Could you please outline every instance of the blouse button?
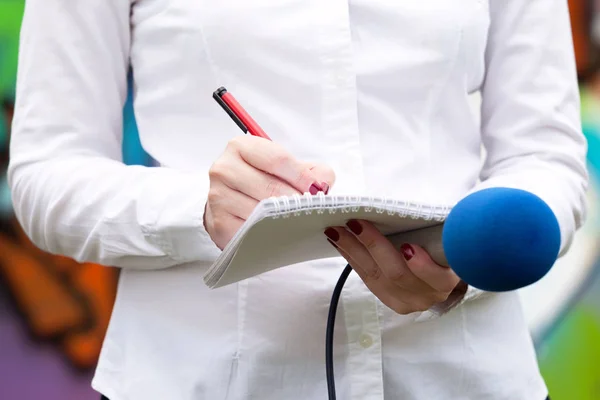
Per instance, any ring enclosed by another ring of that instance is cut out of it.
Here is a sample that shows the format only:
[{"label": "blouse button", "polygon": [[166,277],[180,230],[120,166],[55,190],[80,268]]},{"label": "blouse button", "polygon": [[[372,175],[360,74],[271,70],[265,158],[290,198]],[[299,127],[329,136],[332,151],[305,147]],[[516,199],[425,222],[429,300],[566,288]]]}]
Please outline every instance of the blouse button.
[{"label": "blouse button", "polygon": [[362,347],[366,349],[372,346],[373,342],[372,337],[369,335],[365,334],[361,334],[359,338],[359,343],[361,346]]}]

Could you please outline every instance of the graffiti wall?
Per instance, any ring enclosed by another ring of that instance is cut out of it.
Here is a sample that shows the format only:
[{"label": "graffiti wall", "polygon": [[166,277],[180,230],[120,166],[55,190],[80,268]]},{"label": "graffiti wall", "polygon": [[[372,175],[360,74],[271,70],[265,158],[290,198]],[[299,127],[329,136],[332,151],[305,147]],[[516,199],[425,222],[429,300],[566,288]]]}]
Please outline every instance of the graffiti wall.
[{"label": "graffiti wall", "polygon": [[[118,278],[118,270],[91,264],[79,264],[69,259],[44,253],[33,246],[23,233],[12,212],[5,173],[7,163],[17,61],[18,35],[25,0],[0,0],[0,312],[0,399],[14,400],[85,400],[98,399],[89,384],[109,318]],[[589,160],[592,182],[590,193],[590,213],[586,225],[578,234],[572,249],[541,282],[522,291],[523,302],[538,351],[542,371],[555,400],[600,400],[600,253],[597,248],[600,241],[600,196],[595,195],[600,187],[600,80],[590,68],[596,55],[591,49],[595,38],[600,39],[600,19],[593,18],[593,0],[585,1],[570,1],[579,72],[586,77],[582,87],[582,110],[583,128],[589,143]],[[129,164],[151,165],[152,161],[143,151],[139,143],[130,97],[124,111],[124,161]]]}]

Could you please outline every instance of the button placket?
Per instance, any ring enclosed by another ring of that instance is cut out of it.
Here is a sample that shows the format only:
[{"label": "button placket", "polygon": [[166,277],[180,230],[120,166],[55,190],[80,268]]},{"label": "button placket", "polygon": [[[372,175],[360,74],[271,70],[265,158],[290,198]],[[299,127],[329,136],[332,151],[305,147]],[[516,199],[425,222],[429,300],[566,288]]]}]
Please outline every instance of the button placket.
[{"label": "button placket", "polygon": [[364,189],[364,177],[358,127],[355,69],[352,39],[350,29],[349,13],[347,0],[335,0],[321,3],[321,12],[322,62],[324,74],[322,78],[323,92],[323,127],[328,140],[335,142],[335,150],[330,155],[330,162],[338,173],[336,183],[333,189],[333,193],[361,193]]},{"label": "button placket", "polygon": [[342,298],[348,341],[348,357],[346,370],[350,377],[351,386],[350,391],[352,399],[383,399],[383,383],[381,333],[377,301],[373,294],[366,287],[357,275],[351,274],[347,281]]},{"label": "button placket", "polygon": [[[335,141],[335,150],[331,157],[331,163],[338,172],[334,191],[357,195],[364,191],[365,183],[358,126],[358,114],[354,54],[350,24],[348,0],[331,0],[320,3],[321,10],[322,60],[324,68],[323,85],[323,121],[327,139]],[[362,400],[367,399],[383,399],[383,381],[380,326],[376,299],[354,272],[348,279],[342,294],[340,307],[343,311],[348,343],[348,354],[345,370],[351,385],[348,389],[351,399]]]}]

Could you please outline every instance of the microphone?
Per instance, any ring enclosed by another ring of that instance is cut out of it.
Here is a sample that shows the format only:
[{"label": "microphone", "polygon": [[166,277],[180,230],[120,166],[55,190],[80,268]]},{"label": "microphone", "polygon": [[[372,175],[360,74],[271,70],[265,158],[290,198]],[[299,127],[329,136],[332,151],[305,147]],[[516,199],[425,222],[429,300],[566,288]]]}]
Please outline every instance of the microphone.
[{"label": "microphone", "polygon": [[443,248],[449,265],[459,277],[472,286],[482,290],[499,292],[515,290],[535,283],[547,274],[556,261],[560,252],[561,236],[558,221],[549,206],[537,196],[524,190],[505,188],[489,188],[474,193],[461,200],[451,211],[444,225],[442,236]]},{"label": "microphone", "polygon": [[560,251],[561,237],[558,221],[549,206],[537,196],[525,190],[498,187],[485,189],[468,195],[454,206],[443,225],[390,236],[389,240],[397,246],[406,243],[414,243],[422,246],[438,264],[451,267],[460,278],[471,286],[485,291],[498,292],[511,291],[531,285],[544,277],[555,263]]},{"label": "microphone", "polygon": [[[472,193],[457,203],[450,212],[444,224],[388,236],[396,248],[405,243],[413,243],[422,246],[436,263],[452,268],[461,279],[473,287],[490,292],[499,292],[515,290],[533,284],[547,274],[558,257],[561,241],[559,225],[555,215],[547,204],[537,196],[524,190],[508,188],[489,188]],[[326,374],[329,400],[336,400],[333,364],[333,335],[337,306],[344,283],[353,269],[348,264],[340,277],[333,292],[328,315],[326,335]]]},{"label": "microphone", "polygon": [[[547,274],[558,258],[561,241],[560,229],[556,217],[548,205],[537,196],[524,190],[498,187],[480,190],[467,196],[454,206],[443,224],[388,236],[389,240],[398,248],[405,243],[413,243],[422,246],[436,263],[452,268],[461,279],[473,287],[490,292],[501,292],[514,290],[533,284]],[[353,269],[348,264],[339,279],[333,292],[328,315],[326,335],[326,372],[329,400],[336,400],[333,364],[333,335],[337,306],[344,283]]]}]

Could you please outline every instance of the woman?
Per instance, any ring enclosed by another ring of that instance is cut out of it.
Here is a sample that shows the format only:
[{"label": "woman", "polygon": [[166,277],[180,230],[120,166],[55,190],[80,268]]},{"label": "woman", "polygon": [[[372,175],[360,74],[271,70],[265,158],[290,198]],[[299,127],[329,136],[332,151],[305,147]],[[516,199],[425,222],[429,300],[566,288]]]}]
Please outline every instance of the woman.
[{"label": "woman", "polygon": [[[560,222],[564,253],[584,215],[586,143],[580,131],[577,85],[566,2],[561,0],[435,0],[392,2],[380,0],[268,2],[264,1],[100,0],[73,3],[62,0],[28,0],[24,17],[9,178],[18,217],[35,244],[49,251],[122,268],[119,292],[92,387],[111,399],[325,399],[324,337],[330,295],[346,260],[342,258],[295,265],[210,292],[201,277],[257,203],[264,197],[330,189],[331,193],[386,195],[418,202],[452,204],[473,190],[494,186],[518,187],[537,194],[550,205]],[[332,227],[326,234],[357,271],[346,284],[336,328],[335,363],[339,399],[544,399],[547,395],[516,293],[484,294],[461,283],[452,272],[434,264],[422,249],[408,243],[401,253],[391,249],[370,224],[360,220],[347,227]],[[143,146],[161,165],[155,169],[121,164],[121,111],[127,94],[126,78],[130,65],[134,71],[136,116]],[[230,89],[275,141],[242,135],[210,96],[221,84]],[[470,93],[482,92],[481,127],[471,111]],[[481,167],[481,144],[488,152]],[[363,243],[373,243],[374,255]]]}]

